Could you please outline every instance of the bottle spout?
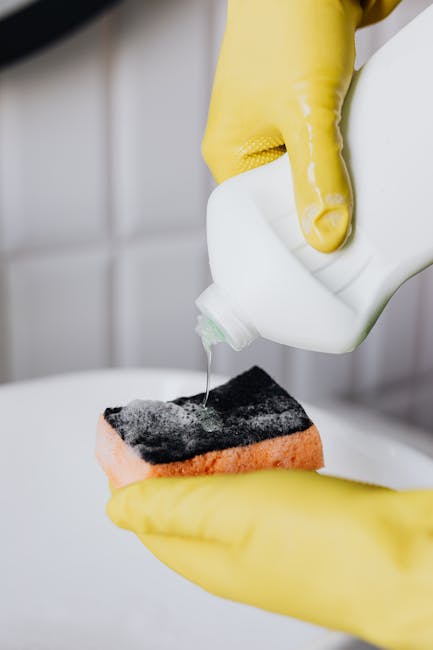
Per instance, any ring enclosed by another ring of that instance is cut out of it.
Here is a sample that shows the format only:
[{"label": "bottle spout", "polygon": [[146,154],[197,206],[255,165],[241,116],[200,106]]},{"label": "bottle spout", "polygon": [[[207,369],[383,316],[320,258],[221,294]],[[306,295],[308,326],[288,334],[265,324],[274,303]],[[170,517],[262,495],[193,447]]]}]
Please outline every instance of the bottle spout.
[{"label": "bottle spout", "polygon": [[241,314],[238,308],[233,307],[229,297],[213,282],[196,300],[196,305],[204,318],[199,318],[198,325],[196,329],[205,345],[208,338],[208,346],[223,341],[228,343],[234,350],[239,351],[248,345],[260,335],[254,326],[245,316]]}]

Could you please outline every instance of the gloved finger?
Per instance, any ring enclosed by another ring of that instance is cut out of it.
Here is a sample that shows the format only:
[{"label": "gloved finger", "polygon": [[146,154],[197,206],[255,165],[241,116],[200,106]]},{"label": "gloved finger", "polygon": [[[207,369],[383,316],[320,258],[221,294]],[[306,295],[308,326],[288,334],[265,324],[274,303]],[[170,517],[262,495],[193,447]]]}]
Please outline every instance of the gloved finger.
[{"label": "gloved finger", "polygon": [[[107,506],[107,514],[116,525],[131,530],[139,535],[164,535],[222,543],[234,542],[232,530],[240,531],[239,519],[246,516],[245,511],[233,504],[237,493],[236,487],[246,480],[247,475],[217,475],[209,476],[151,479],[132,484],[114,492]],[[231,527],[230,518],[236,520]],[[232,507],[226,507],[230,503]]]},{"label": "gloved finger", "polygon": [[308,243],[316,249],[323,252],[332,252],[342,245],[350,232],[353,207],[353,199],[350,178],[342,154],[343,143],[338,124],[339,118],[339,98],[334,96],[334,91],[325,87],[320,92],[322,102],[320,106],[311,105],[307,94],[301,101],[306,103],[303,107],[304,115],[298,119],[296,124],[290,123],[283,133],[291,163],[297,209],[301,229]]}]

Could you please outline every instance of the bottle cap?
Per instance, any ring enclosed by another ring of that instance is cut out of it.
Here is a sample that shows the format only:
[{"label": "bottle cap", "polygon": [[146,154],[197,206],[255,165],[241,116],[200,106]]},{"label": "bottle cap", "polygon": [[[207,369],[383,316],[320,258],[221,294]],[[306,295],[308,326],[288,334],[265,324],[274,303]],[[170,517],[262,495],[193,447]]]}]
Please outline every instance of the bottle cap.
[{"label": "bottle cap", "polygon": [[260,335],[252,323],[240,312],[239,308],[233,306],[230,298],[213,282],[196,300],[196,304],[201,313],[211,320],[224,335],[224,340],[234,349],[238,351],[242,349],[248,345]]}]

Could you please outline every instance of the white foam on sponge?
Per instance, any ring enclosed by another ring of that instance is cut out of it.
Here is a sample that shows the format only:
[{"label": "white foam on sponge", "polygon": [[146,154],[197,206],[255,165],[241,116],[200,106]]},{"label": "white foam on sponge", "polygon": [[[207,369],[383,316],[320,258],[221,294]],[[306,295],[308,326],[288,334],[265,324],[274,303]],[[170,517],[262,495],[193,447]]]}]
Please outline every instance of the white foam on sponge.
[{"label": "white foam on sponge", "polygon": [[122,424],[124,428],[125,442],[132,445],[137,442],[143,431],[151,432],[156,430],[169,432],[173,434],[179,433],[181,429],[192,426],[197,420],[197,416],[193,413],[193,409],[188,409],[171,402],[165,402],[154,400],[143,400],[137,399],[124,406],[121,413]]}]

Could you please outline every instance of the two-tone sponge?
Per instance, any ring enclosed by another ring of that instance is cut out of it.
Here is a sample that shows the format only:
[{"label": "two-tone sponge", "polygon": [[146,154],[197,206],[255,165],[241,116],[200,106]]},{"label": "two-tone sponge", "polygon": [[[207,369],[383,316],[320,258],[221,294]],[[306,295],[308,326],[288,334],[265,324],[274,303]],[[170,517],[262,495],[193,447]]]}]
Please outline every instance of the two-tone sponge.
[{"label": "two-tone sponge", "polygon": [[203,408],[203,393],[166,402],[135,400],[126,406],[106,409],[98,421],[96,452],[97,458],[114,488],[152,477],[185,476],[221,473],[236,473],[277,467],[316,470],[323,466],[323,454],[320,435],[300,404],[259,367],[253,368],[210,391],[207,407]]}]

